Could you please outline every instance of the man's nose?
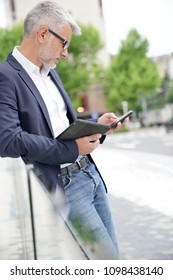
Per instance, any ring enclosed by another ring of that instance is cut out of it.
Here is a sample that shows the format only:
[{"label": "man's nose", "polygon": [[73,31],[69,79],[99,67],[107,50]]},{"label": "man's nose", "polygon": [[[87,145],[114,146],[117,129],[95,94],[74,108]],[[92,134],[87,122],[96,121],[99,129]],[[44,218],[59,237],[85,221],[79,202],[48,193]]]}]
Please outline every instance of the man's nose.
[{"label": "man's nose", "polygon": [[68,49],[63,50],[65,49],[63,49],[61,52],[62,57],[64,58],[68,58]]}]

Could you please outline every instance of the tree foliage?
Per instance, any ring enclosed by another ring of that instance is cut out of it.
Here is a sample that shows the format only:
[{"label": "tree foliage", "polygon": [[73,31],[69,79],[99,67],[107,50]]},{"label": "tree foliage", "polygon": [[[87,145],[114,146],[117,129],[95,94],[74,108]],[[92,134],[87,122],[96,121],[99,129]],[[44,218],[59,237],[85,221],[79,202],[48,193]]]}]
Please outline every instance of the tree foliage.
[{"label": "tree foliage", "polygon": [[[61,77],[64,86],[71,98],[73,104],[76,108],[79,104],[79,101],[77,95],[82,92],[86,92],[90,84],[98,77],[102,74],[103,68],[101,64],[98,60],[97,54],[99,50],[103,47],[100,37],[99,32],[95,28],[90,25],[84,25],[80,24],[82,31],[82,36],[72,36],[72,38],[69,49],[69,58],[66,60],[62,60],[57,66],[57,70]],[[0,29],[0,62],[4,61],[9,53],[13,50],[14,46],[20,45],[22,39],[23,33],[23,23],[19,23],[10,29]]]},{"label": "tree foliage", "polygon": [[73,36],[70,44],[69,51],[69,58],[65,61],[61,61],[61,63],[57,65],[57,69],[60,75],[64,85],[72,100],[75,107],[79,106],[79,101],[80,100],[76,99],[78,93],[86,93],[90,84],[92,83],[101,76],[103,72],[103,68],[101,64],[98,60],[97,54],[103,46],[100,37],[99,32],[95,28],[90,25],[85,26],[80,24],[82,31],[82,36]]},{"label": "tree foliage", "polygon": [[127,38],[122,43],[118,54],[113,58],[109,67],[106,74],[105,97],[106,95],[107,104],[109,109],[118,112],[122,111],[121,105],[123,101],[127,101],[130,108],[138,110],[139,108],[139,100],[144,97],[148,95],[160,85],[160,80],[157,69],[156,65],[147,56],[148,47],[148,43],[147,39],[143,39],[137,31],[136,29],[132,29],[128,34]]},{"label": "tree foliage", "polygon": [[170,86],[167,91],[166,94],[166,102],[169,103],[173,103],[173,80],[171,81],[170,82]]},{"label": "tree foliage", "polygon": [[18,24],[14,26],[10,29],[4,29],[0,28],[0,63],[4,61],[7,57],[8,54],[13,50],[14,46],[16,46],[20,45],[22,39],[23,33],[23,28],[21,23]]}]

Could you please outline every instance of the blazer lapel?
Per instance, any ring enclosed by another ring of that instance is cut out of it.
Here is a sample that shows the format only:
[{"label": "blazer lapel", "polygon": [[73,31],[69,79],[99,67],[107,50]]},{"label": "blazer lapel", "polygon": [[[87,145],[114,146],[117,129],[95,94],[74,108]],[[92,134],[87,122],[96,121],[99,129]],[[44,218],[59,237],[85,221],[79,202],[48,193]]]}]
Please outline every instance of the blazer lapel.
[{"label": "blazer lapel", "polygon": [[40,93],[32,80],[27,73],[16,59],[11,55],[8,56],[7,60],[13,67],[14,68],[18,71],[19,71],[19,75],[23,81],[29,89],[31,92],[35,97],[45,118],[46,121],[53,136],[54,134],[50,119],[46,106]]},{"label": "blazer lapel", "polygon": [[[26,72],[23,71],[19,73],[19,74],[30,90],[35,97],[41,109],[47,123],[51,131],[52,135],[54,135],[53,129],[51,123],[47,108],[40,93],[30,77],[28,75]],[[29,81],[29,85],[28,83]]]}]

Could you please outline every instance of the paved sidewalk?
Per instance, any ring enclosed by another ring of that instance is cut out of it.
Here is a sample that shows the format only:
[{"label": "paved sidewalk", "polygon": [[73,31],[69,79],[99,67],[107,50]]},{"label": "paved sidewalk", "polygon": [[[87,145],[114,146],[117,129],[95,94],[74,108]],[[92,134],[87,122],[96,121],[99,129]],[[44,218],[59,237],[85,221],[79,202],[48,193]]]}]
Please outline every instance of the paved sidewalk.
[{"label": "paved sidewalk", "polygon": [[142,259],[151,260],[173,260],[173,218],[146,206],[140,206],[126,199],[122,198],[118,198],[114,196],[110,195],[110,199],[112,210],[113,217],[116,224],[121,259],[130,260],[138,260]]}]

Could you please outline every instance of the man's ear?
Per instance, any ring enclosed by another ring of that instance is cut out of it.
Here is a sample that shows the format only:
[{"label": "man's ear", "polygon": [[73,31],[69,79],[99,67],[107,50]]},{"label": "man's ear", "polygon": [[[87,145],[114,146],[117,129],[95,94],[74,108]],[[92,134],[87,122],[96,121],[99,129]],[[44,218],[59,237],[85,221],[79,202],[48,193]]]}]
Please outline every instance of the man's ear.
[{"label": "man's ear", "polygon": [[47,39],[49,35],[48,27],[46,26],[42,26],[37,30],[37,34],[39,42],[42,43],[46,40],[47,40]]}]

